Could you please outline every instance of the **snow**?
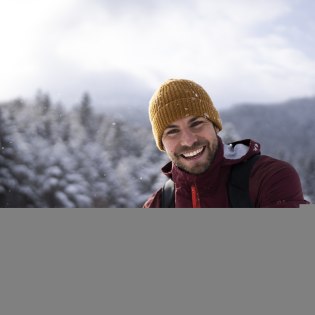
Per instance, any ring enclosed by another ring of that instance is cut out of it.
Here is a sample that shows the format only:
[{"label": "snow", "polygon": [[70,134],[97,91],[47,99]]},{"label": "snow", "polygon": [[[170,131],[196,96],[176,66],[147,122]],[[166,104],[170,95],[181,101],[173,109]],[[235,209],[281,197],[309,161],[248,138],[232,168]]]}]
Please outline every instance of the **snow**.
[{"label": "snow", "polygon": [[74,208],[76,207],[74,203],[70,200],[69,199],[65,193],[61,191],[59,191],[55,193],[56,199],[59,203],[59,207],[64,208]]},{"label": "snow", "polygon": [[[32,103],[17,107],[9,103],[0,105],[0,166],[0,196],[10,189],[27,197],[31,204],[21,204],[20,207],[28,206],[41,207],[63,207],[67,208],[80,207],[133,207],[142,206],[146,199],[165,182],[165,177],[160,174],[160,169],[168,160],[166,155],[157,150],[152,135],[150,127],[145,126],[141,127],[132,125],[129,121],[120,121],[99,113],[94,113],[87,103],[67,111],[61,105],[55,106],[50,101],[50,107],[41,107],[40,102],[47,102],[47,98],[42,96]],[[286,143],[280,149],[279,142],[277,149],[296,166],[309,199],[315,199],[315,156],[312,144],[313,130],[311,122],[301,135],[300,143],[293,143],[288,151]],[[241,139],[238,132],[241,127],[238,123],[242,117],[234,115],[236,123],[225,121],[223,130],[219,134],[226,143]],[[276,124],[274,137],[269,141],[275,144],[276,133],[286,129],[278,115],[277,117],[269,117],[265,127],[273,120]],[[302,143],[308,150],[291,150]],[[312,117],[311,112],[305,111],[308,117]],[[260,119],[268,114],[261,112]],[[303,119],[299,118],[301,128]],[[258,129],[258,122],[254,124]],[[254,120],[252,116],[247,119]],[[246,112],[241,114],[246,117]]]}]

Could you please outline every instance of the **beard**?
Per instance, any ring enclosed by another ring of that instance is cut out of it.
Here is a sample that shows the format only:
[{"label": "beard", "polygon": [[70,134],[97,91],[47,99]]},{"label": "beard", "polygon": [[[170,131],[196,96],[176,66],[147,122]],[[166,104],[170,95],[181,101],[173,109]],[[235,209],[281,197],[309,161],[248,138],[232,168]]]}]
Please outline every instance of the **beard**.
[{"label": "beard", "polygon": [[[174,153],[168,153],[169,157],[176,166],[181,169],[191,174],[195,174],[196,175],[201,174],[208,170],[212,163],[215,157],[217,151],[218,145],[218,140],[216,137],[211,143],[206,140],[199,140],[192,145],[191,147],[183,146],[178,147]],[[183,157],[183,153],[194,150],[203,148],[201,159],[196,160]]]}]

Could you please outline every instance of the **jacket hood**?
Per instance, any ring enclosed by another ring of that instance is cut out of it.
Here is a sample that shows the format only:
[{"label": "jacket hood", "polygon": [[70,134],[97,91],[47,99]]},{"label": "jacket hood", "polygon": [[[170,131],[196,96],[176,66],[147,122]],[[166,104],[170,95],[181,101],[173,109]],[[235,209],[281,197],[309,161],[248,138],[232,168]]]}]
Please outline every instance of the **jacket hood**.
[{"label": "jacket hood", "polygon": [[223,157],[225,161],[225,164],[235,164],[248,159],[254,155],[260,154],[260,144],[250,139],[247,139],[239,141],[228,144],[223,144]]}]

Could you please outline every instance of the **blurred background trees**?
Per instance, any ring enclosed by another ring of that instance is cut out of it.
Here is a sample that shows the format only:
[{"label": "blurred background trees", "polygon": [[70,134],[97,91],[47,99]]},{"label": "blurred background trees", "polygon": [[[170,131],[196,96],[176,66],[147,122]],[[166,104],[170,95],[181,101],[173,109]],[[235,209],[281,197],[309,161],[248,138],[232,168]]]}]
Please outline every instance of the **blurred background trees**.
[{"label": "blurred background trees", "polygon": [[[79,104],[67,110],[62,104],[54,104],[46,93],[38,92],[34,100],[27,102],[21,99],[0,104],[0,207],[61,207],[65,208],[80,207],[140,207],[149,195],[161,186],[165,179],[158,170],[168,161],[166,155],[156,149],[146,111],[141,118],[138,112],[133,119],[130,114],[125,120],[115,118],[112,112],[95,112],[89,93],[84,93]],[[249,106],[244,105],[222,112],[224,127],[220,135],[226,143],[245,138],[253,138],[261,143],[263,152],[288,161],[294,165],[300,173],[305,193],[309,199],[315,199],[315,153],[312,138],[315,133],[313,120],[314,102],[310,105],[292,104],[286,104],[286,110],[278,106],[269,107]]]}]

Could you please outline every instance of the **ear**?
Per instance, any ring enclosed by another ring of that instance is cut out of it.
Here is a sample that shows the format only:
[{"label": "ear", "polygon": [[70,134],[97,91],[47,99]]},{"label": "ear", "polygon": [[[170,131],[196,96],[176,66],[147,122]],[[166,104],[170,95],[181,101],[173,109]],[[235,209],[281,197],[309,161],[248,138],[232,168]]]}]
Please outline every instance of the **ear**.
[{"label": "ear", "polygon": [[163,139],[161,139],[162,146],[162,150],[160,151],[165,151],[165,149]]},{"label": "ear", "polygon": [[219,131],[220,131],[218,127],[213,123],[212,124],[216,133],[217,135]]}]

